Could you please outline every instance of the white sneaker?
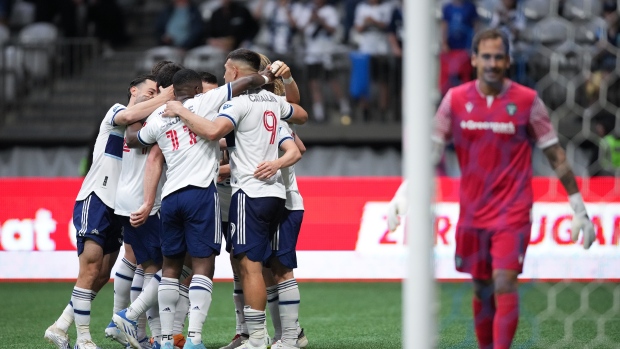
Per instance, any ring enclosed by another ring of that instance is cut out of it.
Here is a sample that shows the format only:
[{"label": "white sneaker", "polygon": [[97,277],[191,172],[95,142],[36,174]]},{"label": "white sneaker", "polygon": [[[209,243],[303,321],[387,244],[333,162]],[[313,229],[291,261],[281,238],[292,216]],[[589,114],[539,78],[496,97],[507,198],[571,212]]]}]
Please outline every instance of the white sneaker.
[{"label": "white sneaker", "polygon": [[307,337],[305,335],[304,330],[302,327],[301,330],[298,336],[296,347],[299,348],[303,348],[307,347],[309,342],[308,341]]},{"label": "white sneaker", "polygon": [[104,331],[105,333],[105,337],[115,341],[123,345],[123,346],[127,346],[128,344],[124,334],[122,333],[113,321],[111,321]]},{"label": "white sneaker", "polygon": [[297,349],[297,347],[295,346],[282,343],[282,341],[278,341],[272,344],[271,349]]},{"label": "white sneaker", "polygon": [[48,327],[45,332],[44,338],[59,349],[71,349],[69,338],[68,334],[63,331],[57,327],[55,323]]},{"label": "white sneaker", "polygon": [[74,348],[75,349],[100,349],[92,340],[88,340],[84,339],[86,340],[78,340],[75,345]]},{"label": "white sneaker", "polygon": [[264,344],[258,347],[255,347],[250,344],[249,340],[244,340],[242,343],[242,345],[235,348],[236,349],[267,349],[266,345]]},{"label": "white sneaker", "polygon": [[243,341],[247,341],[250,337],[246,334],[236,334],[235,336],[229,344],[223,347],[219,348],[220,349],[234,349],[242,345]]}]

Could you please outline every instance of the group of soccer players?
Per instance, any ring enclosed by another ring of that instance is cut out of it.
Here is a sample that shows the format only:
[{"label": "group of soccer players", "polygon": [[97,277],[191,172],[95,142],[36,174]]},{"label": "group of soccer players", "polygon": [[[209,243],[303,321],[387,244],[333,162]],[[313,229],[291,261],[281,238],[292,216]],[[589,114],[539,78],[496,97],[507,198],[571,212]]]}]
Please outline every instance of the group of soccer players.
[{"label": "group of soccer players", "polygon": [[[74,349],[98,349],[89,333],[91,302],[107,282],[123,242],[125,249],[114,279],[114,306],[112,320],[105,330],[106,336],[129,348],[204,349],[202,331],[212,299],[215,258],[224,239],[235,277],[233,298],[236,310],[236,335],[225,349],[302,348],[309,344],[298,322],[300,296],[293,270],[297,267],[295,248],[304,212],[303,202],[296,185],[294,166],[305,149],[290,124],[304,124],[308,114],[299,106],[300,94],[288,66],[279,60],[272,64],[266,57],[244,48],[229,53],[225,66],[225,85],[217,88],[217,79],[209,73],[199,73],[168,61],[158,62],[150,74],[136,78],[129,84],[127,105],[116,104],[109,109],[101,123],[93,154],[93,163],[85,178],[75,203],[73,219],[77,234],[79,273],[70,301],[56,322],[47,329],[44,337],[59,349],[71,349],[67,329],[75,321],[77,332]],[[266,332],[266,306],[270,313],[275,331],[273,339]],[[190,317],[186,337],[182,334],[186,317]],[[147,321],[152,337],[145,335]]]}]

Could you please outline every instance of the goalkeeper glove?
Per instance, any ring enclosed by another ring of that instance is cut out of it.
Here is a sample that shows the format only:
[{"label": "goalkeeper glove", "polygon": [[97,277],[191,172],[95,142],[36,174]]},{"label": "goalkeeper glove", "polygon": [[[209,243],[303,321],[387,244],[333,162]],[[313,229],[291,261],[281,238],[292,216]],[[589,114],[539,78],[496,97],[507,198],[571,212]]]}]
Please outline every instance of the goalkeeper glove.
[{"label": "goalkeeper glove", "polygon": [[400,219],[399,215],[405,214],[407,209],[407,201],[406,197],[407,189],[407,183],[405,180],[401,185],[392,199],[388,205],[387,214],[388,227],[390,231],[395,231],[400,224]]},{"label": "goalkeeper glove", "polygon": [[593,243],[596,236],[593,224],[589,218],[581,195],[580,193],[576,193],[569,196],[569,203],[574,212],[571,228],[571,240],[576,243],[578,239],[580,231],[583,231],[583,248],[588,250]]}]

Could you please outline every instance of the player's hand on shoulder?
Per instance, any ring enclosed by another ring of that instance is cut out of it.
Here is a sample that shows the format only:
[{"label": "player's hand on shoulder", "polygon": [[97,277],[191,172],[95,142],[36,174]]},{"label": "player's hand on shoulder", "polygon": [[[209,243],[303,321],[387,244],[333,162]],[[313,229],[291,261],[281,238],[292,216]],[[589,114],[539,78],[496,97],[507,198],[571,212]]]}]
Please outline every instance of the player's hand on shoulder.
[{"label": "player's hand on shoulder", "polygon": [[265,180],[270,178],[276,174],[279,169],[279,164],[275,161],[265,161],[260,163],[255,171],[254,176],[256,178],[261,180]]},{"label": "player's hand on shoulder", "polygon": [[181,102],[179,101],[174,100],[172,101],[168,101],[166,104],[166,108],[163,113],[162,116],[167,117],[175,117],[185,108]]}]

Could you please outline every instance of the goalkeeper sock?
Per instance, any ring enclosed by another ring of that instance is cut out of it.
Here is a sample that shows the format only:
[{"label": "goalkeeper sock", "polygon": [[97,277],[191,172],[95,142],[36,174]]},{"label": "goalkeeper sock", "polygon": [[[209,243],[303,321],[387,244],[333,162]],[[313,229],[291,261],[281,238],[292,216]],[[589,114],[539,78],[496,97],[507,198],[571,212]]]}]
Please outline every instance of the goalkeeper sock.
[{"label": "goalkeeper sock", "polygon": [[493,326],[494,349],[509,349],[510,347],[517,328],[519,315],[519,304],[518,293],[512,293],[500,294],[496,295],[496,311]]},{"label": "goalkeeper sock", "polygon": [[479,346],[482,349],[489,349],[493,347],[493,324],[495,313],[495,304],[494,295],[490,294],[485,300],[481,300],[475,297],[473,299],[473,307],[475,330]]}]

